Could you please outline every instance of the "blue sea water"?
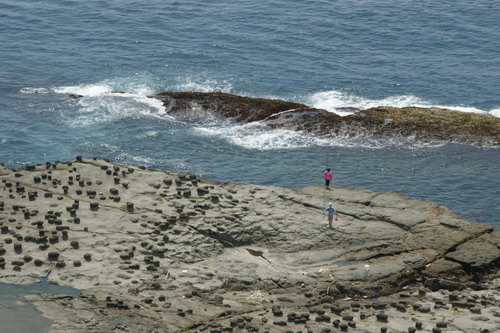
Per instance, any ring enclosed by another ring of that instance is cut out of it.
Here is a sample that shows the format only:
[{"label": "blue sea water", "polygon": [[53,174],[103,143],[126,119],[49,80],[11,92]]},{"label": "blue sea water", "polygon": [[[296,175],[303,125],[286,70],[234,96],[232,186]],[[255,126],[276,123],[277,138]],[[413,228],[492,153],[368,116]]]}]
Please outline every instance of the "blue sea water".
[{"label": "blue sea water", "polygon": [[[405,106],[443,106],[467,112],[486,113],[500,117],[500,2],[488,0],[468,1],[376,1],[372,0],[326,1],[295,0],[245,1],[94,0],[80,1],[64,0],[54,1],[0,0],[0,161],[10,166],[74,159],[76,155],[110,159],[117,163],[132,164],[181,172],[194,172],[205,178],[246,183],[269,184],[293,188],[322,183],[323,168],[332,167],[335,186],[398,192],[410,196],[434,201],[470,220],[500,226],[500,151],[498,147],[476,147],[441,143],[421,144],[408,140],[355,139],[351,138],[325,139],[304,134],[266,128],[258,124],[240,125],[207,115],[190,121],[180,122],[166,115],[162,105],[146,96],[163,91],[220,91],[255,97],[277,98],[300,102],[342,114],[341,108],[349,106],[360,108],[382,105]],[[81,99],[68,98],[69,93],[84,95]]]}]

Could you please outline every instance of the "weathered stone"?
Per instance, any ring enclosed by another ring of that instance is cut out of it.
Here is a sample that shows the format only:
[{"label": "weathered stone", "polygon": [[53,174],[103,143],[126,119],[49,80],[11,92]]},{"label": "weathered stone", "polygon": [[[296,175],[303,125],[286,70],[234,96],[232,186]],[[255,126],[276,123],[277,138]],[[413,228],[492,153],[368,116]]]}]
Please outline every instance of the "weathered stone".
[{"label": "weathered stone", "polygon": [[447,322],[441,321],[436,323],[436,327],[441,328],[446,328],[448,326]]},{"label": "weathered stone", "polygon": [[500,262],[500,249],[495,245],[487,241],[483,241],[481,236],[481,238],[459,245],[455,251],[446,254],[446,258],[462,263],[473,268],[480,269],[486,268],[494,263]]},{"label": "weathered stone", "polygon": [[[8,226],[0,241],[0,247],[8,250],[0,258],[1,274],[19,276],[43,276],[50,272],[50,280],[60,284],[77,286],[82,292],[82,301],[79,305],[69,300],[51,300],[51,306],[58,302],[65,303],[60,317],[76,318],[67,329],[88,326],[80,313],[71,309],[81,309],[82,313],[100,313],[99,309],[112,312],[130,307],[136,309],[145,327],[162,331],[183,331],[192,323],[189,317],[197,323],[196,330],[211,332],[210,324],[217,324],[217,331],[227,329],[230,318],[241,318],[233,330],[244,324],[244,330],[274,331],[271,318],[285,317],[289,330],[318,331],[326,329],[327,319],[337,329],[341,329],[340,320],[324,315],[329,306],[337,318],[344,317],[342,328],[363,331],[376,319],[376,312],[392,304],[387,313],[403,319],[395,311],[420,311],[413,317],[430,318],[433,314],[416,300],[428,291],[414,284],[416,280],[433,290],[451,286],[469,295],[460,299],[466,309],[491,306],[495,301],[471,297],[473,290],[488,289],[485,272],[494,272],[496,260],[480,267],[442,258],[459,250],[460,244],[479,240],[496,245],[496,233],[489,231],[490,226],[464,221],[439,205],[394,194],[381,194],[370,191],[336,188],[327,195],[338,207],[340,215],[336,230],[325,230],[325,223],[308,223],[306,228],[304,221],[324,221],[324,187],[312,186],[297,191],[273,187],[211,182],[188,175],[178,175],[136,168],[133,174],[126,172],[127,167],[120,167],[113,177],[126,177],[130,188],[119,186],[109,195],[113,180],[101,170],[102,160],[75,164],[81,177],[71,173],[75,183],[81,182],[101,204],[99,210],[80,209],[80,203],[70,199],[75,193],[70,185],[66,163],[51,169],[54,183],[60,194],[64,189],[59,179],[68,179],[68,194],[59,201],[54,198],[38,198],[32,202],[26,197],[9,198],[17,186],[25,186],[25,193],[34,193],[31,171],[23,171],[26,183],[12,185],[12,193],[0,182],[1,208],[0,227]],[[441,299],[434,299],[435,318],[446,310],[448,295],[443,291],[429,296],[441,295]],[[347,297],[359,300],[401,291],[402,285],[408,288],[389,299],[380,297],[379,302],[347,301]],[[91,326],[101,331],[124,330],[119,314],[113,326]],[[36,172],[42,179],[35,190],[57,191]],[[0,180],[15,178],[9,169],[0,167]],[[21,243],[24,254],[16,256],[10,244]],[[37,209],[46,216],[40,225],[33,217]],[[140,331],[136,322],[127,320],[129,331]],[[178,177],[178,188],[169,187],[166,178],[172,180]],[[390,322],[402,330],[406,328],[397,318]],[[146,297],[153,299],[152,303],[135,306]],[[99,321],[109,325],[108,316],[101,313]],[[312,314],[297,314],[298,309],[308,309]],[[118,196],[129,205],[115,203]],[[25,265],[9,265],[17,259]],[[113,299],[104,301],[105,295],[112,295]],[[45,254],[48,266],[40,260]],[[90,202],[81,196],[82,205]],[[493,316],[483,308],[484,316]],[[379,314],[378,320],[389,320]],[[251,255],[247,248],[260,255]],[[31,220],[23,220],[25,213]],[[176,306],[182,308],[178,316]]]},{"label": "weathered stone", "polygon": [[380,312],[382,313],[377,313],[376,316],[377,320],[383,322],[387,322],[388,318],[388,315],[386,313]]}]

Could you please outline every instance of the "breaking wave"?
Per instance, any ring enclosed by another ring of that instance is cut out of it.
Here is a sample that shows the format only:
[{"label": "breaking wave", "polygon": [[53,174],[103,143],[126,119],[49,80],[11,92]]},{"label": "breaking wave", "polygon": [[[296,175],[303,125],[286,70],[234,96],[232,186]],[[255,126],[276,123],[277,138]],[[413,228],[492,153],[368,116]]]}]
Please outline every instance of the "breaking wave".
[{"label": "breaking wave", "polygon": [[312,147],[335,147],[356,148],[379,149],[390,147],[399,147],[407,149],[437,147],[443,145],[443,142],[431,142],[427,143],[415,141],[414,138],[375,138],[359,136],[355,137],[350,136],[331,138],[321,137],[302,132],[280,129],[272,129],[261,123],[256,122],[251,124],[218,126],[206,127],[194,127],[194,129],[202,135],[220,138],[231,144],[252,150],[259,150],[263,151],[270,150],[293,149]]},{"label": "breaking wave", "polygon": [[381,106],[406,107],[410,106],[423,107],[436,107],[464,112],[470,112],[482,114],[489,114],[493,116],[500,117],[500,108],[489,110],[482,110],[471,106],[449,105],[444,105],[434,104],[421,98],[411,95],[390,96],[382,99],[370,99],[336,90],[332,90],[315,93],[306,97],[304,103],[314,107],[327,110],[343,116],[355,113],[347,108],[362,109],[366,109]]},{"label": "breaking wave", "polygon": [[97,123],[111,122],[126,118],[130,118],[143,116],[148,117],[153,117],[172,120],[172,118],[166,115],[165,110],[162,103],[158,100],[146,97],[151,94],[154,94],[154,90],[146,83],[139,80],[115,79],[113,80],[107,80],[93,84],[85,84],[53,87],[49,88],[24,88],[19,91],[22,93],[31,93],[60,94],[71,95],[77,99],[69,99],[70,103],[72,104],[61,110],[61,118],[69,125],[73,127],[84,126],[90,126]]},{"label": "breaking wave", "polygon": [[[130,78],[118,78],[105,80],[92,84],[86,84],[39,88],[28,87],[21,89],[19,93],[42,94],[58,94],[73,95],[77,99],[68,99],[70,107],[61,111],[61,117],[70,127],[90,126],[94,124],[117,121],[124,118],[150,117],[165,121],[185,123],[199,135],[216,137],[231,144],[249,149],[264,150],[301,148],[315,146],[358,147],[374,149],[395,146],[410,148],[438,146],[443,143],[420,143],[408,138],[369,138],[360,133],[356,137],[349,136],[333,138],[318,137],[307,133],[281,129],[273,129],[262,123],[238,124],[206,110],[197,110],[195,105],[182,119],[175,119],[167,114],[162,102],[156,99],[147,97],[162,91],[170,91],[233,92],[233,85],[227,81],[218,82],[214,80],[200,79],[189,77],[175,77],[170,84],[162,85],[150,77],[137,76]],[[433,106],[461,111],[489,114],[500,118],[500,108],[487,111],[465,106],[450,106],[434,105],[427,101],[412,95],[392,96],[380,99],[370,99],[336,90],[318,92],[307,96],[298,101],[316,108],[324,109],[344,116],[354,113],[356,109],[364,109],[380,106],[404,107],[408,106],[429,107]],[[157,136],[159,132],[151,131],[144,135],[153,138]]]},{"label": "breaking wave", "polygon": [[193,77],[176,77],[174,84],[167,90],[176,91],[189,91],[210,92],[214,92],[233,93],[233,85],[229,81],[225,80],[221,82],[216,80],[204,79],[197,79]]}]

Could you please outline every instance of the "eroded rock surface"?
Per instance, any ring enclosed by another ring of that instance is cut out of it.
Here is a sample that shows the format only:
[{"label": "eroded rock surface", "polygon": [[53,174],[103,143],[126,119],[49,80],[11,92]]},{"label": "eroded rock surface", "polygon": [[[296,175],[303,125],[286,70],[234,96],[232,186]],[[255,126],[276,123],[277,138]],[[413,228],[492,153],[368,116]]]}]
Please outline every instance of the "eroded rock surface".
[{"label": "eroded rock surface", "polygon": [[[483,283],[498,275],[499,253],[499,233],[489,225],[465,221],[448,210],[431,202],[408,198],[398,194],[336,188],[328,191],[316,185],[296,191],[270,186],[222,184],[202,179],[192,174],[179,174],[113,164],[99,160],[85,160],[79,157],[75,161],[50,163],[18,169],[0,168],[0,283],[29,277],[48,277],[51,282],[81,289],[81,298],[41,295],[29,296],[29,300],[54,322],[51,332],[111,331],[124,332],[179,332],[184,330],[214,332],[246,330],[263,332],[308,331],[319,332],[348,325],[349,331],[360,332],[371,322],[379,325],[385,319],[364,299],[397,292],[409,287],[419,298],[418,287],[428,291],[490,289]],[[489,319],[481,327],[493,329],[496,325],[492,308],[498,307],[498,295],[492,291],[474,305]],[[333,230],[328,229],[323,207],[326,200],[334,202],[340,217]],[[347,297],[363,302],[355,315],[349,319],[338,301]],[[397,311],[425,313],[427,304],[412,308],[413,303],[426,301],[421,298],[392,307]],[[395,330],[408,323],[394,325],[390,321],[382,324]]]}]

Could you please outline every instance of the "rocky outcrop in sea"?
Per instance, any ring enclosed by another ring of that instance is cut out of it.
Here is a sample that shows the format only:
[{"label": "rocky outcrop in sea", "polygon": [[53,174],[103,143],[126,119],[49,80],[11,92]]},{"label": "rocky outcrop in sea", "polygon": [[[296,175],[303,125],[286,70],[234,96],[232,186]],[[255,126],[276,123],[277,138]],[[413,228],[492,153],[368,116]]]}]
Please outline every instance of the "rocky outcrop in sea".
[{"label": "rocky outcrop in sea", "polygon": [[[423,328],[427,331],[455,327],[468,332],[492,332],[499,327],[499,292],[500,232],[489,225],[465,221],[446,208],[431,202],[409,198],[395,193],[378,193],[370,191],[312,186],[295,191],[278,187],[223,183],[202,179],[193,174],[179,174],[77,157],[76,161],[51,163],[14,169],[0,166],[0,283],[28,283],[47,276],[50,282],[80,289],[80,297],[36,294],[25,297],[54,323],[50,332],[226,332],[230,331],[269,332],[334,332],[338,331],[363,332],[408,331]],[[333,201],[340,217],[331,231],[324,214],[325,201]]]},{"label": "rocky outcrop in sea", "polygon": [[211,112],[244,123],[254,122],[258,121],[271,127],[304,132],[327,137],[378,137],[409,138],[416,141],[424,142],[441,141],[480,145],[496,146],[500,145],[500,118],[489,115],[456,111],[433,107],[429,108],[413,107],[398,108],[387,106],[383,106],[362,110],[347,108],[353,114],[346,116],[340,116],[326,110],[313,108],[303,104],[271,99],[253,98],[218,92],[163,92],[151,97],[161,100],[164,104],[168,114],[183,120],[191,118],[204,112]]}]

